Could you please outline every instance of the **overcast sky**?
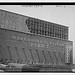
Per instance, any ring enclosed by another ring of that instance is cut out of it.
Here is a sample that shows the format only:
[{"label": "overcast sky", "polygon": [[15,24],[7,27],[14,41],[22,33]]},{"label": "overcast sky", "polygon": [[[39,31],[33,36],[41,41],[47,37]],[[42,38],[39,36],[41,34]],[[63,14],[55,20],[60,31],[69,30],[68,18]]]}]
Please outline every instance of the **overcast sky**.
[{"label": "overcast sky", "polygon": [[66,26],[70,27],[69,28],[69,40],[73,41],[73,52],[74,64],[75,62],[75,33],[74,35],[75,31],[75,6],[74,5],[72,6],[73,5],[65,6],[59,6],[53,5],[55,6],[51,5],[53,6],[49,5],[45,6],[47,5],[44,6],[34,6],[36,7],[31,6],[27,6],[15,5],[0,5],[0,9],[4,9],[9,11],[21,14],[28,16],[33,17],[44,20],[52,22]]}]

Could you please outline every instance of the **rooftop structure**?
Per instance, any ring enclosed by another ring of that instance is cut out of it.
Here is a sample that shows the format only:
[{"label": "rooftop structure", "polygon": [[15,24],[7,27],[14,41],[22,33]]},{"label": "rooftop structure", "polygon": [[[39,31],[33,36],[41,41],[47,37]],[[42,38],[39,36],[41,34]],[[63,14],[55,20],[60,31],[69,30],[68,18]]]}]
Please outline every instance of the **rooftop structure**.
[{"label": "rooftop structure", "polygon": [[18,31],[28,33],[42,35],[51,37],[63,39],[68,40],[68,27],[66,26],[61,25],[54,23],[42,20],[30,17],[18,14],[14,13],[8,11],[0,10],[0,28],[2,28]]}]

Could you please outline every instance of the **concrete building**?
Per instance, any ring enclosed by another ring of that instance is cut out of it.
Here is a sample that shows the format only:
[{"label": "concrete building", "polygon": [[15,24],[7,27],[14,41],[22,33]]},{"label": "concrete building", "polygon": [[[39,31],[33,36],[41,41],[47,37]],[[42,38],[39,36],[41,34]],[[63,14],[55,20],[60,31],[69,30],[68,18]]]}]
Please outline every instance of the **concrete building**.
[{"label": "concrete building", "polygon": [[0,10],[0,36],[1,34],[0,39],[0,59],[7,60],[11,60],[11,62],[23,64],[27,63],[28,64],[39,64],[43,65],[43,68],[40,69],[40,71],[48,71],[46,70],[51,71],[72,71],[72,69],[71,65],[73,65],[73,42],[68,40],[68,27],[66,26],[61,25],[50,22],[44,21],[39,19],[33,18],[26,16],[18,14],[3,10]]}]

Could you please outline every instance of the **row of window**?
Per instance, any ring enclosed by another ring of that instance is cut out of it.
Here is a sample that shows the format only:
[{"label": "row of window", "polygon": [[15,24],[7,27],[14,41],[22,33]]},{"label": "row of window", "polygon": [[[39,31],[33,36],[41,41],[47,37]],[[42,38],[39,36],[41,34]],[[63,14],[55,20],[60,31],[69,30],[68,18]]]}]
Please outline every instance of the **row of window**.
[{"label": "row of window", "polygon": [[51,32],[49,33],[50,32],[38,31],[33,31],[32,29],[31,33],[44,35],[49,36],[61,38],[66,39],[68,39],[68,36],[60,34],[56,34]]},{"label": "row of window", "polygon": [[38,31],[42,32],[40,31],[49,32],[50,32],[58,34],[58,33],[64,35],[68,35],[68,32],[63,31],[65,32],[61,31],[60,31],[52,29],[40,28],[36,28],[36,29],[31,27],[30,29],[29,27],[29,30],[33,30],[38,32]]},{"label": "row of window", "polygon": [[48,25],[43,26],[36,24],[38,25],[28,24],[27,24],[29,28],[40,29],[50,30],[51,29],[64,32],[64,31],[68,31],[68,29],[64,28],[52,27],[49,26],[51,25],[47,26]]},{"label": "row of window", "polygon": [[[46,27],[51,28],[53,28],[59,30],[57,29],[62,30],[67,30],[68,28],[64,26],[58,25],[59,24],[50,23],[42,21],[36,20],[36,22],[34,18],[33,20],[30,18],[26,20],[26,24],[31,26],[32,27],[37,27],[39,26],[43,27],[48,28]],[[43,22],[44,22],[44,23],[43,24]],[[37,25],[38,25],[38,26],[37,26]]]},{"label": "row of window", "polygon": [[[68,39],[68,28],[62,28],[64,29],[60,28],[58,27],[60,26],[51,26],[51,28],[49,24],[47,25],[38,24],[37,25],[37,20],[35,25],[34,23],[35,22],[33,19],[33,22],[31,19],[27,19],[26,22],[31,33],[43,35],[55,37],[59,38]],[[33,23],[29,22],[32,21]],[[41,24],[41,21],[40,22]],[[63,26],[62,25],[62,27],[63,27]]]}]

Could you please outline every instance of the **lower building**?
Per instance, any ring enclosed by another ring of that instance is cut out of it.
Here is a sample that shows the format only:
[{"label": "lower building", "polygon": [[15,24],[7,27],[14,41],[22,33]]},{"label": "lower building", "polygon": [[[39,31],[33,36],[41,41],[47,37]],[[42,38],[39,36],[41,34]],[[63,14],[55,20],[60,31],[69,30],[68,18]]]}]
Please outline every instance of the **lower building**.
[{"label": "lower building", "polygon": [[[30,64],[34,65],[33,64],[37,65],[37,63],[39,67],[40,67],[40,71],[60,71],[58,70],[63,71],[72,71],[72,67],[71,66],[73,63],[73,45],[72,41],[55,38],[53,38],[46,36],[38,35],[26,33],[21,32],[12,30],[4,29],[0,28],[0,36],[1,34],[0,39],[0,59],[6,60],[11,62],[23,64]],[[42,67],[39,66],[40,65],[42,65]]]}]

